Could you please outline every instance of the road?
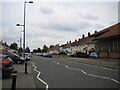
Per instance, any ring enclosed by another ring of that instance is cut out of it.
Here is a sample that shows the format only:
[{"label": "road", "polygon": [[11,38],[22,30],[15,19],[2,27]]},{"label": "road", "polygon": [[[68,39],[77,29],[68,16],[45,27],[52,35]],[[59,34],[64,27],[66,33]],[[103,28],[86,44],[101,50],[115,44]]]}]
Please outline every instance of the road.
[{"label": "road", "polygon": [[66,57],[60,57],[47,58],[39,56],[34,56],[31,58],[31,62],[33,66],[33,73],[35,81],[36,87],[39,88],[118,88],[118,85],[120,85],[120,82],[118,80],[118,71],[110,69],[106,69],[89,65],[87,65],[83,63],[79,63],[74,61],[74,58]]}]

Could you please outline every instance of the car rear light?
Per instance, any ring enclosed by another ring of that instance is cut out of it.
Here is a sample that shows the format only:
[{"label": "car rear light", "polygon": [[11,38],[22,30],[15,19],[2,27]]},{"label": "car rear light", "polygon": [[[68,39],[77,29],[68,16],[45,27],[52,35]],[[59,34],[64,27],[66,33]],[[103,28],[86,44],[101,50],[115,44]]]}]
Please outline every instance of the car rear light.
[{"label": "car rear light", "polygon": [[0,61],[0,63],[7,64],[11,63],[8,61]]}]

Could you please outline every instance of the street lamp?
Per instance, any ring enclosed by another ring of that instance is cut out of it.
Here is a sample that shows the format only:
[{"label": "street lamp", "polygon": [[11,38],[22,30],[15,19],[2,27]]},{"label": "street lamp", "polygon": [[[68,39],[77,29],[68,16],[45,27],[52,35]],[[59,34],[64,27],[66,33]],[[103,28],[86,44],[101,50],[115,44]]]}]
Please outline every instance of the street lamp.
[{"label": "street lamp", "polygon": [[20,48],[22,48],[21,42],[22,44],[22,39],[21,38],[17,41],[20,42]]},{"label": "street lamp", "polygon": [[[23,49],[24,53],[24,56],[23,54],[24,58],[25,59],[25,22],[26,18],[25,20],[26,15],[25,17],[26,11],[26,3],[33,3],[33,1],[27,1],[25,0],[24,5],[24,40],[23,47],[24,51]],[[25,60],[25,67],[25,74],[27,74],[27,60]]]},{"label": "street lamp", "polygon": [[25,25],[17,24],[15,25],[18,26],[23,26]]},{"label": "street lamp", "polygon": [[[22,48],[22,33],[20,39],[18,42],[20,42],[20,48]],[[18,26],[23,26],[25,25],[17,24],[15,25]],[[21,32],[23,32],[22,29]]]},{"label": "street lamp", "polygon": [[[26,25],[25,24],[26,18],[25,20],[26,16],[26,3],[33,3],[33,1],[27,1],[25,0],[24,3],[24,24],[23,25],[17,24],[15,25],[18,26],[23,26],[24,28],[23,43],[23,51],[24,55],[23,53],[24,60],[25,58],[25,29],[26,31],[25,27]],[[27,74],[27,60],[25,60],[25,67],[25,74]]]}]

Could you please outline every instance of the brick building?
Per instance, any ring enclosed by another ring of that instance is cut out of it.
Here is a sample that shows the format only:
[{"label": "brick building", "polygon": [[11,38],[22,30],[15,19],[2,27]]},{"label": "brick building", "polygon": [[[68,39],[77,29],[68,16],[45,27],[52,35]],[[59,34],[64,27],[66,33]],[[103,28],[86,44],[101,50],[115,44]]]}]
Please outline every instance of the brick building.
[{"label": "brick building", "polygon": [[120,23],[116,24],[105,29],[95,33],[96,34],[94,34],[90,36],[94,38],[96,51],[98,51],[100,55],[100,57],[109,58],[120,58]]}]

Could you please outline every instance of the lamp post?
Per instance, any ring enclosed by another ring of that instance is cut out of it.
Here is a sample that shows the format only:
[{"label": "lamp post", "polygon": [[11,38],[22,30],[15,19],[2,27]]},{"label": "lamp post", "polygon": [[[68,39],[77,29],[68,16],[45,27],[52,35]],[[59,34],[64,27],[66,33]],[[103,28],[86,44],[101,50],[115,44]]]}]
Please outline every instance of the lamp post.
[{"label": "lamp post", "polygon": [[20,47],[18,48],[23,48],[21,47],[22,39],[21,38],[17,41],[20,42]]},{"label": "lamp post", "polygon": [[25,26],[26,16],[26,3],[33,3],[33,1],[27,1],[25,0],[24,3],[24,24],[22,24],[24,25],[16,24],[16,26],[23,26],[24,28],[23,41],[23,54],[24,52],[23,57],[25,61],[25,74],[27,74],[27,60],[25,60],[25,35],[26,27],[25,29],[26,24]]}]

